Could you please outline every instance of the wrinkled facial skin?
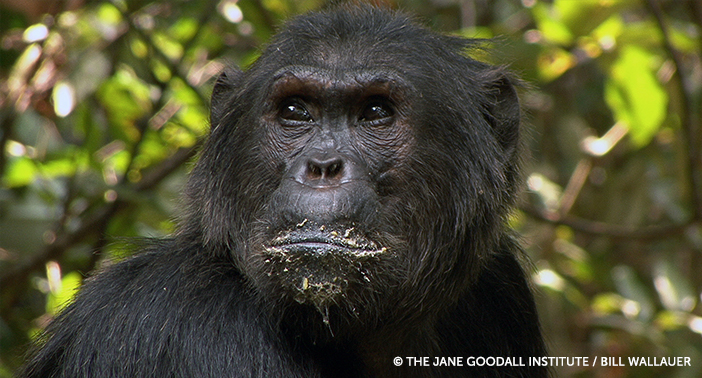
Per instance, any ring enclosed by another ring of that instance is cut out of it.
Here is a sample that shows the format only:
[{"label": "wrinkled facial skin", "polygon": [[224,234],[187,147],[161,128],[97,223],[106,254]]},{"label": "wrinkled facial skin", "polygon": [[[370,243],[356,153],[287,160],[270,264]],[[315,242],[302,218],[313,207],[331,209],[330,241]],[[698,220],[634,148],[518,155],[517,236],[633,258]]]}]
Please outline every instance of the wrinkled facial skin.
[{"label": "wrinkled facial skin", "polygon": [[266,160],[279,163],[282,180],[271,196],[269,208],[263,218],[265,226],[258,244],[262,247],[253,253],[264,261],[253,275],[267,277],[286,290],[295,301],[310,304],[321,309],[342,301],[350,293],[372,284],[384,264],[397,265],[397,244],[391,230],[381,227],[380,214],[388,210],[383,202],[390,200],[378,194],[392,182],[414,145],[413,135],[405,114],[407,110],[402,94],[406,89],[398,78],[376,72],[354,71],[335,75],[322,69],[307,67],[285,67],[275,75],[266,111],[261,119],[266,131],[263,142],[268,152]]}]

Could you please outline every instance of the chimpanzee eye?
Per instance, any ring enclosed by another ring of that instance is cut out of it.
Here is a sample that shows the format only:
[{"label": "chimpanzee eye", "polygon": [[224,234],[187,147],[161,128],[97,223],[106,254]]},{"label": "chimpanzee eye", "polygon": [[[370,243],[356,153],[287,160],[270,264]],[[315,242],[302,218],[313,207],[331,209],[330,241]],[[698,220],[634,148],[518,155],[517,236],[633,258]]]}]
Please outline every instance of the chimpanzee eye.
[{"label": "chimpanzee eye", "polygon": [[278,114],[279,118],[284,121],[301,122],[312,122],[313,120],[310,114],[303,104],[301,100],[297,99],[289,99],[282,102],[279,109]]},{"label": "chimpanzee eye", "polygon": [[394,115],[395,113],[394,109],[391,103],[387,99],[379,98],[374,98],[367,102],[360,115],[359,120],[362,122],[381,123]]}]

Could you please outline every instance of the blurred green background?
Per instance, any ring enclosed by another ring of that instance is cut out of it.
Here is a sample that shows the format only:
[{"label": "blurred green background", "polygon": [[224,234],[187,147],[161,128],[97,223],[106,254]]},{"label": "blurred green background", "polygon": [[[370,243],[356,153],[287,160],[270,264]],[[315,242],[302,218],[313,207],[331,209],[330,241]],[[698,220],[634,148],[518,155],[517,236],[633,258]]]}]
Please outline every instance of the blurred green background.
[{"label": "blurred green background", "polygon": [[[495,38],[488,60],[511,67],[527,84],[521,90],[530,153],[525,170],[526,186],[511,223],[520,231],[533,263],[533,281],[547,340],[552,356],[622,357],[623,366],[557,367],[559,376],[590,377],[702,377],[702,158],[701,103],[702,75],[702,2],[690,0],[400,0],[383,2],[411,13],[436,30],[468,37]],[[208,98],[214,78],[225,63],[245,66],[254,61],[265,43],[285,18],[325,5],[323,0],[221,0],[194,1],[0,0],[0,377],[9,377],[21,362],[29,342],[71,298],[84,279],[111,262],[127,257],[119,245],[124,237],[158,237],[173,232],[181,206],[180,191],[197,150],[208,130]],[[630,366],[631,357],[691,357],[691,367]]]}]

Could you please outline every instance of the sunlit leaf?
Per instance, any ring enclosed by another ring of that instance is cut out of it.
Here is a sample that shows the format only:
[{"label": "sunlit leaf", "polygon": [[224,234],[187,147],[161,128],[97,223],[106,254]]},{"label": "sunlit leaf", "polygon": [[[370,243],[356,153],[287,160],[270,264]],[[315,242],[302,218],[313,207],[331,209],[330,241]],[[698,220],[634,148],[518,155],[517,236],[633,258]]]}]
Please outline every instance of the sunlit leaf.
[{"label": "sunlit leaf", "polygon": [[553,6],[555,14],[559,16],[560,22],[567,26],[570,31],[576,35],[586,35],[599,26],[601,23],[612,15],[620,14],[620,10],[626,9],[627,5],[637,2],[639,0],[554,0]]},{"label": "sunlit leaf", "polygon": [[179,147],[190,147],[196,143],[197,139],[192,131],[174,122],[168,122],[163,129],[163,137],[166,142],[172,145]]},{"label": "sunlit leaf", "polygon": [[197,33],[199,25],[195,19],[191,18],[183,17],[185,18],[179,18],[168,30],[168,35],[180,42],[184,42],[190,39]]},{"label": "sunlit leaf", "polygon": [[110,24],[117,24],[122,21],[122,16],[120,11],[113,5],[109,3],[102,3],[98,8],[97,14],[96,14],[99,19],[103,22]]},{"label": "sunlit leaf", "polygon": [[152,71],[154,75],[159,81],[164,83],[169,81],[172,77],[172,73],[170,69],[162,62],[158,60],[151,60]]},{"label": "sunlit leaf", "polygon": [[624,46],[619,57],[611,68],[611,74],[606,83],[605,90],[605,99],[617,121],[623,121],[630,129],[630,136],[635,145],[640,147],[648,144],[661,126],[666,115],[668,104],[668,95],[655,76],[657,68],[653,65],[655,56],[648,52],[636,46]]},{"label": "sunlit leaf", "polygon": [[591,32],[591,37],[595,39],[602,49],[609,50],[615,47],[618,39],[624,29],[624,23],[620,14],[614,14],[602,23],[595,29]]},{"label": "sunlit leaf", "polygon": [[605,315],[620,312],[624,314],[627,318],[632,319],[636,318],[639,314],[641,310],[640,303],[613,293],[604,293],[602,294],[598,294],[592,301],[592,310],[599,315]]},{"label": "sunlit leaf", "polygon": [[544,3],[538,3],[533,9],[533,14],[539,30],[545,39],[554,43],[562,45],[570,45],[574,39],[573,35],[566,25],[560,21],[560,16],[554,8],[549,6]]},{"label": "sunlit leaf", "polygon": [[76,170],[76,165],[72,159],[58,159],[47,162],[41,165],[41,171],[43,176],[47,178],[61,177],[65,176],[69,176],[74,174]]},{"label": "sunlit leaf", "polygon": [[49,293],[47,297],[46,309],[47,313],[54,315],[60,312],[67,305],[71,303],[76,293],[82,282],[82,277],[76,270],[63,276],[60,287],[57,291]]},{"label": "sunlit leaf", "polygon": [[147,133],[143,141],[139,156],[135,157],[134,164],[136,168],[143,168],[163,159],[168,156],[168,147],[157,133]]},{"label": "sunlit leaf", "polygon": [[197,135],[205,135],[209,129],[209,120],[207,111],[201,107],[193,106],[187,106],[180,110],[177,115],[180,120],[192,131]]},{"label": "sunlit leaf", "polygon": [[599,315],[610,314],[617,312],[619,308],[619,302],[621,297],[613,293],[603,293],[595,296],[592,300],[591,305],[592,309],[595,313]]},{"label": "sunlit leaf", "polygon": [[142,59],[147,57],[148,51],[148,46],[141,39],[137,38],[133,38],[130,42],[130,46],[131,50],[135,57],[142,58]]},{"label": "sunlit leaf", "polygon": [[18,187],[30,184],[34,179],[38,171],[34,162],[29,157],[18,157],[10,159],[8,166],[3,178],[3,184],[8,187]]},{"label": "sunlit leaf", "polygon": [[204,106],[199,95],[190,86],[186,85],[180,80],[173,80],[172,85],[174,98],[182,105],[177,114],[177,118],[186,126],[197,135],[204,135],[209,128],[208,111]]},{"label": "sunlit leaf", "polygon": [[122,69],[110,78],[105,81],[98,91],[98,95],[101,101],[108,112],[109,119],[112,124],[118,126],[119,133],[124,133],[124,138],[131,140],[138,138],[139,134],[138,130],[134,127],[133,122],[140,117],[145,116],[151,108],[150,93],[149,87],[135,76],[132,72]]},{"label": "sunlit leaf", "polygon": [[120,28],[122,20],[122,15],[118,9],[111,3],[102,3],[98,8],[96,15],[97,17],[97,23],[96,28],[105,40],[111,41],[117,38],[120,34]]},{"label": "sunlit leaf", "polygon": [[560,76],[575,65],[576,61],[574,56],[568,51],[558,48],[551,48],[547,49],[544,49],[540,55],[537,62],[538,67],[541,78],[545,81],[550,81]]},{"label": "sunlit leaf", "polygon": [[685,324],[685,318],[682,314],[678,312],[668,311],[660,311],[657,315],[655,321],[656,325],[660,327],[665,330],[674,330],[679,328]]},{"label": "sunlit leaf", "polygon": [[124,150],[120,150],[112,155],[106,159],[105,164],[109,169],[112,169],[119,174],[124,174],[129,165],[130,157],[130,153]]},{"label": "sunlit leaf", "polygon": [[169,58],[173,60],[179,59],[183,54],[183,46],[179,43],[174,40],[167,35],[163,33],[156,33],[153,38],[155,45]]}]

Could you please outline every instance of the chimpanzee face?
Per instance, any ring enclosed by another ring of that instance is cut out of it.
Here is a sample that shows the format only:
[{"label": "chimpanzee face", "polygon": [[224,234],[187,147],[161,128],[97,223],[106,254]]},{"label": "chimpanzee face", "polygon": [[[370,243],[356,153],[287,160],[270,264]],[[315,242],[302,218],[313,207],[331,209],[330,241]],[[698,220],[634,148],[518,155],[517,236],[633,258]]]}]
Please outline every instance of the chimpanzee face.
[{"label": "chimpanzee face", "polygon": [[332,308],[360,319],[365,311],[392,312],[394,308],[430,309],[433,302],[447,304],[473,281],[502,227],[503,217],[512,200],[517,174],[517,149],[519,109],[514,89],[501,71],[463,55],[470,42],[433,33],[400,17],[388,17],[386,13],[366,14],[360,9],[354,22],[321,18],[319,25],[308,21],[289,24],[248,71],[229,70],[219,79],[213,94],[211,136],[193,173],[188,191],[196,216],[191,217],[205,244],[232,256],[235,264],[263,299],[270,303],[290,305],[300,302],[325,314]]},{"label": "chimpanzee face", "polygon": [[347,295],[352,286],[368,286],[379,273],[380,261],[396,259],[398,243],[391,235],[400,233],[398,229],[384,229],[382,216],[398,203],[388,188],[406,168],[407,158],[415,143],[406,100],[409,88],[395,72],[372,70],[332,71],[319,67],[291,66],[280,69],[275,75],[260,124],[265,131],[262,141],[268,154],[267,160],[273,162],[280,172],[281,180],[271,196],[270,205],[264,217],[266,226],[260,252],[263,261],[261,274],[276,280],[299,302],[308,302],[321,307],[340,300]]}]

